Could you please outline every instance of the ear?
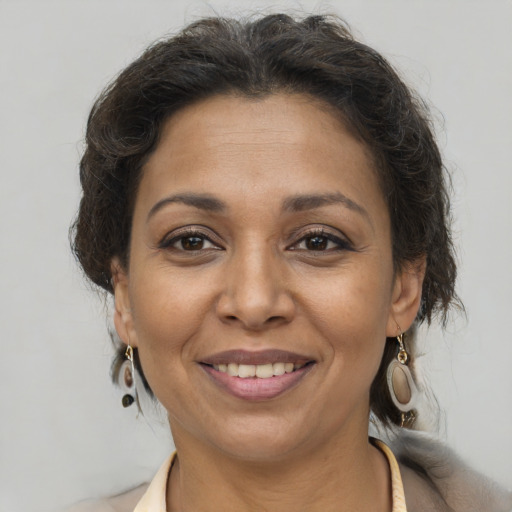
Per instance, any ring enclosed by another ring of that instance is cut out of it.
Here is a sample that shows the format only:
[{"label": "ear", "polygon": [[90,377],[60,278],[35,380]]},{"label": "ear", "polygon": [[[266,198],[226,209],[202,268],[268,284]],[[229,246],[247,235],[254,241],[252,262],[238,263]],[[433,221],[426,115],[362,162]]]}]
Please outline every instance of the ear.
[{"label": "ear", "polygon": [[415,261],[405,264],[395,277],[392,298],[392,303],[387,325],[386,334],[387,337],[394,337],[400,334],[400,329],[404,332],[408,330],[414,321],[420,306],[422,293],[422,288],[426,267],[426,256]]},{"label": "ear", "polygon": [[114,296],[114,302],[115,306],[114,313],[114,323],[117,333],[121,339],[126,345],[130,344],[133,348],[137,346],[137,342],[135,332],[133,328],[133,319],[130,302],[129,293],[129,281],[127,273],[117,257],[112,260],[111,267],[111,272],[113,280]]}]

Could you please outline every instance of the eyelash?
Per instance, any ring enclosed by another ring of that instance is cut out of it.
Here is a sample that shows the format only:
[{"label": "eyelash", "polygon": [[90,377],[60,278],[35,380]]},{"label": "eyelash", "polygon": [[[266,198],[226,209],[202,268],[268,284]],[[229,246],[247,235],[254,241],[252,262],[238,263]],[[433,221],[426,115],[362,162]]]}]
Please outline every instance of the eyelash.
[{"label": "eyelash", "polygon": [[[186,228],[173,235],[171,238],[165,238],[160,242],[159,247],[161,249],[172,249],[181,252],[197,253],[206,250],[221,250],[222,248],[218,243],[213,241],[211,237],[204,233],[204,232],[194,228]],[[188,250],[181,248],[174,247],[174,245],[181,241],[196,238],[200,239],[204,242],[207,241],[216,247],[205,248],[207,249],[202,248],[194,250]]]},{"label": "eyelash", "polygon": [[[354,249],[350,241],[336,236],[322,228],[317,228],[309,231],[301,236],[301,238],[291,245],[286,248],[289,250],[302,250],[313,253],[326,253],[342,251],[353,251]],[[175,250],[179,252],[186,252],[192,254],[202,252],[206,250],[222,250],[223,248],[209,236],[202,231],[192,227],[183,229],[170,238],[164,238],[159,245],[159,249]],[[327,240],[327,245],[331,242],[337,246],[333,248],[317,249],[301,249],[298,247],[308,239],[321,238]],[[211,247],[188,250],[182,247],[173,247],[182,240],[197,238],[203,242],[208,242],[216,247]]]},{"label": "eyelash", "polygon": [[336,248],[324,249],[325,250],[303,249],[309,252],[318,253],[322,253],[338,251],[353,251],[354,249],[351,243],[346,239],[341,238],[329,232],[322,228],[317,228],[309,231],[305,234],[296,242],[289,247],[290,250],[301,250],[295,248],[308,239],[319,238],[327,239],[327,243],[331,242],[335,244]]}]

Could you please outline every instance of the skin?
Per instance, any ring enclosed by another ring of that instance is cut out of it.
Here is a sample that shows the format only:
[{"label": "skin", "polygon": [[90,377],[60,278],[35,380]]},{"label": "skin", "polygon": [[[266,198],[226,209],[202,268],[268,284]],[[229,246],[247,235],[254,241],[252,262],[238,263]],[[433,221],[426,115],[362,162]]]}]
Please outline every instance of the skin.
[{"label": "skin", "polygon": [[[368,442],[369,391],[380,362],[387,337],[410,327],[419,307],[423,272],[417,263],[396,274],[393,269],[389,215],[368,150],[324,105],[306,96],[277,94],[256,100],[231,96],[216,96],[182,109],[165,123],[159,144],[145,165],[135,204],[128,270],[115,259],[112,263],[115,289],[115,326],[123,341],[137,347],[148,383],[167,411],[179,458],[168,481],[167,510],[198,511],[222,510],[341,511],[348,510],[391,511],[389,469],[381,453]],[[250,401],[235,397],[215,384],[199,363],[211,354],[234,349],[247,350],[280,349],[306,355],[315,364],[293,388],[270,400]],[[207,194],[225,207],[214,212],[176,200],[164,202],[177,194]],[[303,201],[290,210],[291,198],[307,195],[329,196],[331,201]]]}]

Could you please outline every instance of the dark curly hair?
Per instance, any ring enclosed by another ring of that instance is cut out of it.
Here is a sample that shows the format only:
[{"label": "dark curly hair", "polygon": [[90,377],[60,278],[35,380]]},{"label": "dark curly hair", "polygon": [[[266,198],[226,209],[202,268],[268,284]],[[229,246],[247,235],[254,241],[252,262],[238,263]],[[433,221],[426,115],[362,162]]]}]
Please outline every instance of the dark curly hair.
[{"label": "dark curly hair", "polygon": [[[369,149],[373,157],[391,219],[393,257],[395,269],[426,256],[426,268],[420,308],[415,324],[430,320],[438,312],[444,322],[450,304],[457,301],[454,289],[456,269],[449,227],[449,202],[445,172],[425,104],[414,95],[390,65],[379,53],[354,39],[345,23],[334,16],[312,16],[297,20],[281,13],[243,21],[219,18],[206,18],[191,24],[175,36],[158,42],[149,48],[111,83],[96,100],[88,119],[85,150],[80,165],[80,177],[83,193],[77,218],[72,228],[73,249],[85,273],[93,283],[112,294],[111,260],[116,256],[127,267],[134,200],[144,163],[156,147],[163,122],[184,106],[217,94],[233,94],[249,97],[262,97],[275,93],[300,93],[322,100]],[[385,424],[398,424],[401,416],[391,401],[385,382],[386,367],[396,354],[396,344],[387,343],[382,363],[371,390],[371,410]],[[147,387],[140,364],[136,358],[138,369]]]}]

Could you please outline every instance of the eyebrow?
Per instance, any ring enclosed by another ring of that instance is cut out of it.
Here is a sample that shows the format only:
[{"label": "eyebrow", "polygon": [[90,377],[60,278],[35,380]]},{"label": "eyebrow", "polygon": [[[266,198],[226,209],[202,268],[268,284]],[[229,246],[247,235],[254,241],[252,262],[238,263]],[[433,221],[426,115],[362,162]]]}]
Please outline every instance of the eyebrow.
[{"label": "eyebrow", "polygon": [[285,200],[283,204],[283,211],[290,212],[299,212],[319,208],[325,206],[336,204],[341,204],[349,209],[354,211],[364,216],[371,223],[370,215],[368,213],[366,209],[351,199],[339,192],[334,193],[301,195],[293,196]]},{"label": "eyebrow", "polygon": [[[283,201],[282,212],[301,212],[335,204],[340,204],[362,215],[372,224],[370,216],[365,208],[346,196],[339,192],[334,193],[297,195],[288,198]],[[147,216],[147,221],[159,211],[169,204],[178,203],[184,204],[205,211],[213,213],[220,213],[224,212],[228,209],[226,204],[222,201],[208,194],[186,193],[182,193],[167,197],[159,201],[152,207]]]},{"label": "eyebrow", "polygon": [[186,193],[182,194],[178,194],[167,197],[159,201],[152,207],[147,216],[147,221],[160,210],[169,204],[175,203],[179,203],[194,207],[201,210],[214,213],[219,213],[224,211],[227,209],[226,204],[214,197],[207,194]]}]

